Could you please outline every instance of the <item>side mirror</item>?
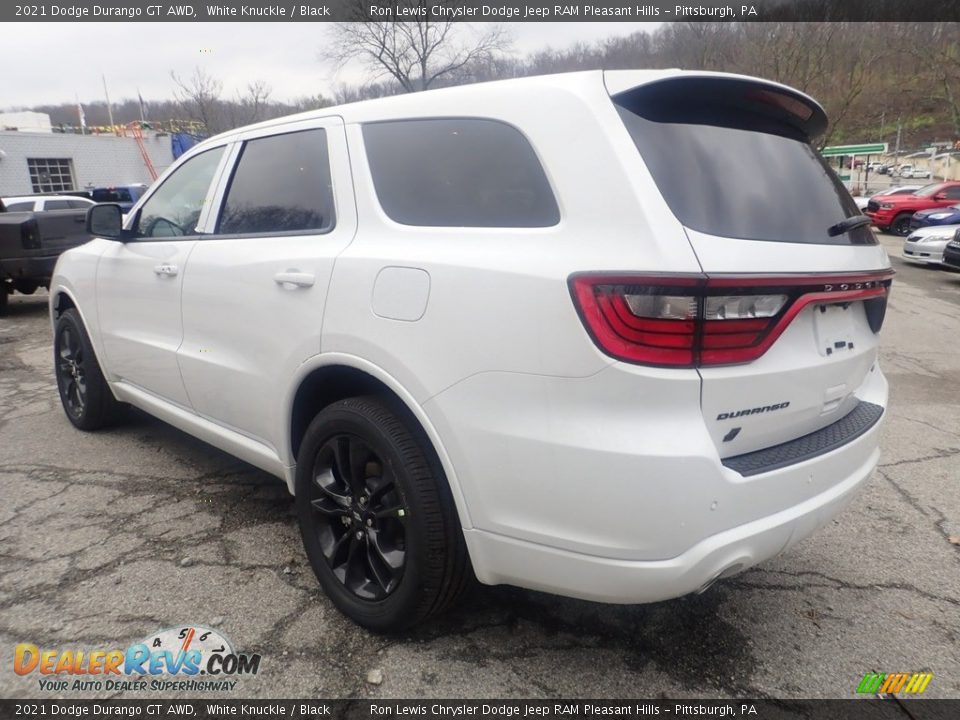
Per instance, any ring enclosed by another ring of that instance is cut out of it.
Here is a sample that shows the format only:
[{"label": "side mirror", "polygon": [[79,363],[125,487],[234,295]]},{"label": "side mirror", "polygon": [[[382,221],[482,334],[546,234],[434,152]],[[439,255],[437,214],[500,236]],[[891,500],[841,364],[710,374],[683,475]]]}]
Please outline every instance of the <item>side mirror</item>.
[{"label": "side mirror", "polygon": [[88,233],[96,237],[112,240],[125,240],[126,236],[123,229],[123,216],[121,208],[118,204],[110,203],[93,205],[88,209],[86,217],[86,229]]},{"label": "side mirror", "polygon": [[934,195],[933,199],[936,200],[944,200],[948,199],[946,193],[938,193]]}]

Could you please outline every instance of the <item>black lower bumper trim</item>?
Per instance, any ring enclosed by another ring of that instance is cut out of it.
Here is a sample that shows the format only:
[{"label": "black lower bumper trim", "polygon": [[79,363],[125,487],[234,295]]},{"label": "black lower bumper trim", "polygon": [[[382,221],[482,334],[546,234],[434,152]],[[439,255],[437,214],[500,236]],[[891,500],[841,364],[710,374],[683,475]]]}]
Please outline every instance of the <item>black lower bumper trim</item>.
[{"label": "black lower bumper trim", "polygon": [[841,419],[817,431],[784,443],[760,450],[723,459],[723,465],[745,476],[751,476],[775,470],[819,456],[843,446],[866,432],[879,421],[884,412],[884,407],[872,403],[860,401],[856,407]]}]

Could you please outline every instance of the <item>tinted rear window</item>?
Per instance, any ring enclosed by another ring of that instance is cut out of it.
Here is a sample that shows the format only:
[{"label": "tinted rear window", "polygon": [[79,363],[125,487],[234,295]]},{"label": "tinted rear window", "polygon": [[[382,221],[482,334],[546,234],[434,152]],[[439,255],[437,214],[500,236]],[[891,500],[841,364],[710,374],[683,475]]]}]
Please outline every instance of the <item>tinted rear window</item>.
[{"label": "tinted rear window", "polygon": [[377,195],[384,212],[397,223],[418,226],[485,227],[547,227],[559,223],[559,209],[542,167],[529,142],[516,128],[498,121],[472,118],[389,121],[363,125],[364,142]]},{"label": "tinted rear window", "polygon": [[619,114],[671,210],[685,226],[704,233],[725,237],[784,242],[834,244],[875,244],[875,238],[866,226],[831,238],[827,229],[846,218],[861,214],[846,189],[811,144],[805,128],[812,124],[801,101],[784,94],[782,101],[750,82],[697,81],[654,83],[613,97]]},{"label": "tinted rear window", "polygon": [[7,211],[13,212],[24,211],[32,211],[35,205],[34,201],[23,201],[7,204],[6,207]]},{"label": "tinted rear window", "polygon": [[121,188],[115,189],[100,189],[92,191],[92,199],[97,203],[133,202],[133,199],[129,190]]}]

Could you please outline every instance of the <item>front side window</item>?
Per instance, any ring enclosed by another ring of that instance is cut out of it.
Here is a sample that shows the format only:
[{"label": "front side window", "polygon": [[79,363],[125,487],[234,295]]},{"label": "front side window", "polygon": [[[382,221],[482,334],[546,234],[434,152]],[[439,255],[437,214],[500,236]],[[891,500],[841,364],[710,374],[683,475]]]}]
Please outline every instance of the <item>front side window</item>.
[{"label": "front side window", "polygon": [[48,211],[53,210],[64,210],[71,209],[71,202],[67,200],[49,200],[44,204],[44,209]]},{"label": "front side window", "polygon": [[255,139],[245,142],[226,194],[217,230],[218,234],[246,234],[300,232],[324,233],[332,229],[335,222],[335,209],[326,134],[322,128]]},{"label": "front side window", "polygon": [[172,237],[196,234],[196,225],[200,218],[209,188],[225,148],[220,147],[202,153],[188,160],[166,179],[140,210],[135,232],[136,236],[145,238]]},{"label": "front side window", "polygon": [[498,121],[474,118],[392,120],[363,125],[364,143],[377,196],[384,211],[394,222],[415,226],[456,227],[501,227],[524,228],[553,226],[560,221],[559,208],[541,164],[529,142],[518,129]]}]

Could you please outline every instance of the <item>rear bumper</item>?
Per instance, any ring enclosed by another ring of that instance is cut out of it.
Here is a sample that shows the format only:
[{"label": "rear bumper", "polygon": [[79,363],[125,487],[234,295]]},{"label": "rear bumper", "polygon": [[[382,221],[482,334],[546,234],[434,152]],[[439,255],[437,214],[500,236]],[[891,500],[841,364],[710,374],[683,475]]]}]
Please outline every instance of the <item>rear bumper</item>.
[{"label": "rear bumper", "polygon": [[21,279],[35,280],[43,284],[47,283],[52,276],[58,258],[58,254],[44,257],[24,257],[0,259],[0,278],[9,279]]},{"label": "rear bumper", "polygon": [[489,584],[513,584],[533,589],[592,601],[622,604],[657,602],[702,590],[718,579],[732,576],[762,561],[785,551],[829,521],[846,507],[877,464],[879,456],[875,437],[859,441],[874,448],[854,472],[824,492],[796,506],[707,538],[680,555],[663,561],[627,561],[577,554],[475,530],[465,533],[474,566],[489,571],[477,577]]},{"label": "rear bumper", "polygon": [[[590,600],[618,603],[653,602],[693,592],[722,575],[731,575],[785,550],[839,513],[876,466],[881,422],[876,419],[847,442],[760,472],[743,474],[724,465],[705,426],[700,405],[700,381],[694,372],[646,369],[640,374],[615,365],[593,376],[579,379],[484,372],[454,386],[424,404],[452,463],[470,518],[464,531],[476,575],[485,584],[508,584]],[[877,367],[856,394],[861,401],[883,408],[887,400],[887,383]]]}]

